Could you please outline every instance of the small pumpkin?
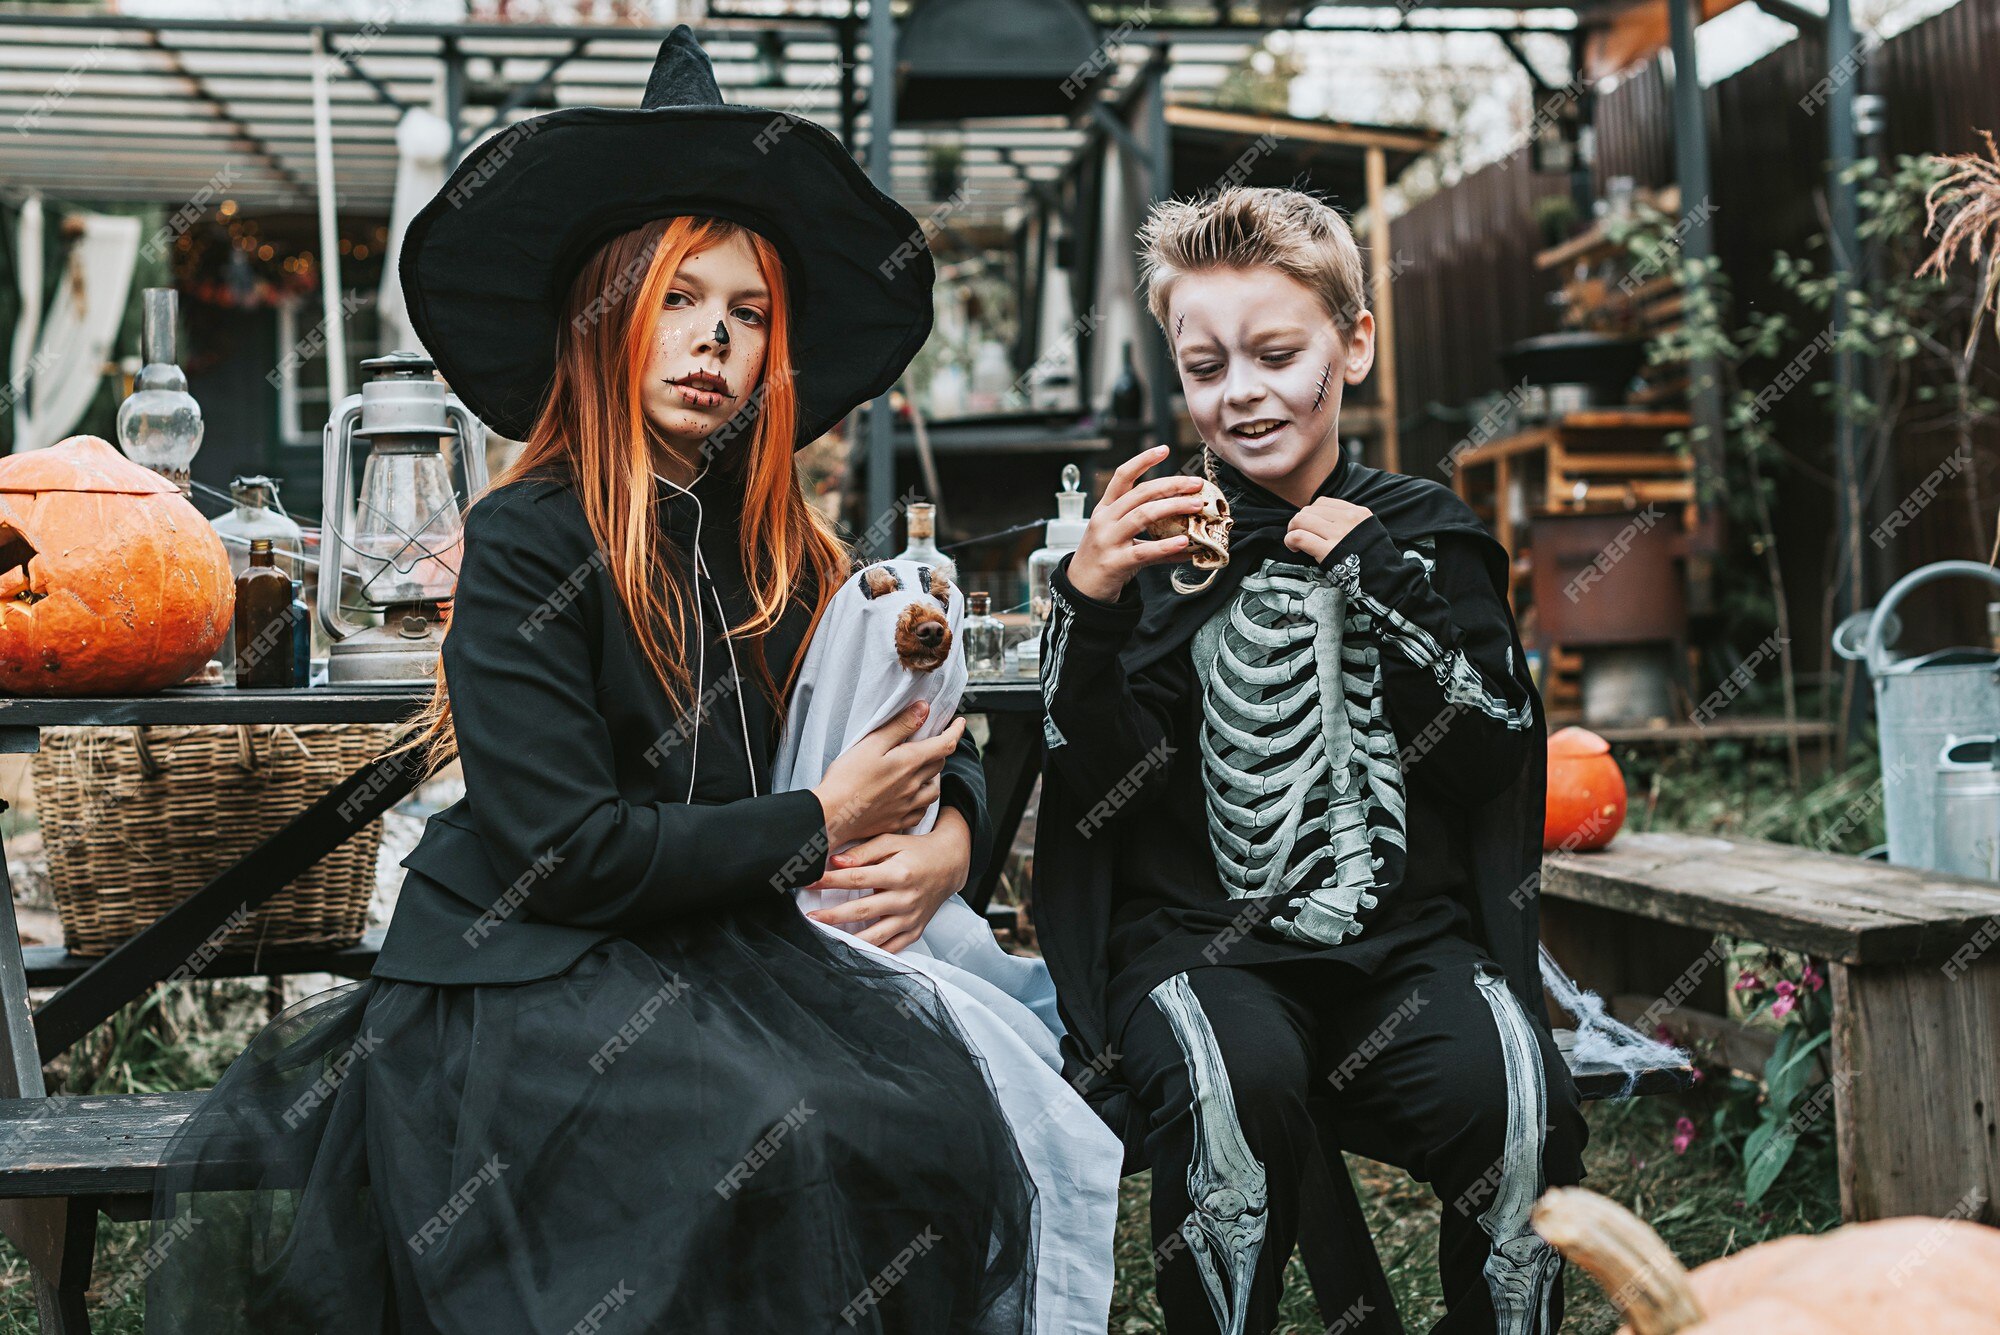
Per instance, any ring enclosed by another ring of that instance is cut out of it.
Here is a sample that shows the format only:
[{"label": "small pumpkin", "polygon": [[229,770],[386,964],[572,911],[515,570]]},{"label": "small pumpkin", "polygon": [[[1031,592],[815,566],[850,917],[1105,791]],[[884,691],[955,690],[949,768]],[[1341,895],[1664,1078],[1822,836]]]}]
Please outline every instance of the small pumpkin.
[{"label": "small pumpkin", "polygon": [[1608,845],[1621,828],[1627,809],[1627,792],[1622,773],[1603,738],[1581,727],[1569,726],[1549,737],[1544,843],[1544,850],[1594,850]]},{"label": "small pumpkin", "polygon": [[1598,1282],[1627,1320],[1619,1335],[2000,1335],[2000,1230],[1970,1222],[1911,1217],[1844,1226],[1823,1235],[1789,1237],[1756,1245],[1688,1272],[1650,1226],[1622,1206],[1584,1188],[1555,1188],[1538,1200],[1531,1219],[1536,1231]]},{"label": "small pumpkin", "polygon": [[0,458],[0,691],[16,695],[55,696],[146,693],[180,682],[204,666],[221,645],[233,615],[234,587],[230,564],[220,536],[172,482],[126,458],[100,437],[75,436],[50,447]]}]

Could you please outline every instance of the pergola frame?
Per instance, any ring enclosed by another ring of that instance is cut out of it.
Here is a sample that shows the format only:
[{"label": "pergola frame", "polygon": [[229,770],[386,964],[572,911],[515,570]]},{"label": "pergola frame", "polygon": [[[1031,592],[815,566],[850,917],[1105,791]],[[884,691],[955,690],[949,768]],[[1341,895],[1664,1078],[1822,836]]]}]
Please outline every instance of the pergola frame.
[{"label": "pergola frame", "polygon": [[[228,192],[248,209],[295,205],[316,194],[321,170],[333,168],[339,206],[386,211],[395,168],[394,125],[407,106],[441,104],[459,154],[514,120],[562,104],[634,105],[662,29],[590,29],[538,24],[439,24],[158,18],[17,9],[0,15],[0,119],[12,114],[18,134],[0,134],[0,188],[21,179],[37,189],[89,199],[192,199],[225,168],[245,174]],[[1543,85],[1515,41],[1522,32],[1566,31],[1562,23],[1528,22],[1527,12],[1569,14],[1573,57],[1583,28],[1625,7],[1624,0],[1531,6],[1514,22],[1438,26],[1402,22],[1387,28],[1342,24],[1338,5],[1293,5],[1293,23],[1241,23],[1228,0],[1202,6],[1155,0],[1152,23],[1128,33],[1102,86],[1070,116],[1031,124],[895,129],[886,151],[871,144],[867,126],[892,114],[895,23],[892,7],[850,3],[845,13],[773,18],[714,5],[701,25],[727,99],[833,120],[844,143],[864,150],[873,177],[921,217],[936,207],[925,167],[932,142],[962,144],[964,177],[974,188],[952,208],[959,224],[1015,224],[1116,127],[1115,112],[1146,86],[1172,91],[1211,83],[1273,31],[1492,32]],[[1855,157],[1848,0],[1829,0],[1830,190],[1836,256],[1855,254],[1853,189],[1838,178]],[[1696,80],[1675,78],[1674,119],[1690,256],[1711,253],[1708,224],[1699,209],[1706,190],[1706,129]],[[344,77],[328,83],[328,146],[313,142],[311,49],[323,40]],[[893,447],[885,414],[870,438],[871,510],[887,513]],[[1691,70],[1699,0],[1669,0],[1676,70]],[[1697,368],[1696,418],[1719,440],[1720,396]],[[1164,348],[1152,347],[1155,432],[1168,431]],[[1378,251],[1386,254],[1387,216],[1371,192],[1368,211]],[[1786,0],[1768,0],[1788,20],[1811,19]],[[1384,463],[1395,464],[1393,412],[1386,427]],[[1853,430],[1837,426],[1840,458],[1851,454]],[[1167,179],[1164,159],[1152,163],[1156,187]],[[1836,368],[1851,380],[1851,357]],[[1132,7],[1096,5],[1106,15]]]}]

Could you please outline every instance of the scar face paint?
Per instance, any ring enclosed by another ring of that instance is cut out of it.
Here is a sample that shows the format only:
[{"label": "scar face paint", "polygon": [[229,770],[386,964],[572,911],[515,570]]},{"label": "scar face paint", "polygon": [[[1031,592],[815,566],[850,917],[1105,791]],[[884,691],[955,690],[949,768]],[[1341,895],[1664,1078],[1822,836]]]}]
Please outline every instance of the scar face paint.
[{"label": "scar face paint", "polygon": [[1173,351],[1186,401],[1197,433],[1225,461],[1277,495],[1310,495],[1338,458],[1337,416],[1343,384],[1357,379],[1342,336],[1317,294],[1278,270],[1263,265],[1247,270],[1199,270],[1175,280],[1173,317],[1187,320]]},{"label": "scar face paint", "polygon": [[714,332],[715,340],[719,347],[728,347],[730,343],[730,336],[725,321],[718,319]]},{"label": "scar face paint", "polygon": [[1175,338],[1178,342],[1184,328],[1187,316],[1183,313],[1177,317],[1175,329]]}]

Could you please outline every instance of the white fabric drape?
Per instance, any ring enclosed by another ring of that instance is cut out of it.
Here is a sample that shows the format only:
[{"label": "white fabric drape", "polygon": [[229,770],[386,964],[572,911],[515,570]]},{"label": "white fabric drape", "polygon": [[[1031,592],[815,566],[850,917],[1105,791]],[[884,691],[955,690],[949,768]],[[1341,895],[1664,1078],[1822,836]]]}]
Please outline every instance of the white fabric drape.
[{"label": "white fabric drape", "polygon": [[[32,228],[24,207],[17,268],[23,285],[23,318],[14,341],[10,381],[16,399],[16,452],[53,445],[71,433],[95,395],[126,307],[140,240],[141,221],[136,217],[77,214],[82,230],[69,253],[66,272],[37,335],[30,320],[39,315],[41,222],[39,200],[29,201],[34,213]],[[31,281],[36,300],[30,301],[27,290]]]},{"label": "white fabric drape", "polygon": [[401,286],[399,268],[400,255],[408,225],[418,211],[441,190],[447,173],[446,160],[452,142],[449,124],[430,109],[415,107],[405,112],[397,128],[398,165],[377,305],[381,340],[379,352],[409,351],[426,352],[411,323]]},{"label": "white fabric drape", "polygon": [[16,234],[15,270],[18,278],[20,309],[11,345],[7,401],[16,413],[16,449],[31,433],[32,411],[25,399],[34,347],[40,329],[42,305],[44,214],[41,196],[30,194],[23,203]]}]

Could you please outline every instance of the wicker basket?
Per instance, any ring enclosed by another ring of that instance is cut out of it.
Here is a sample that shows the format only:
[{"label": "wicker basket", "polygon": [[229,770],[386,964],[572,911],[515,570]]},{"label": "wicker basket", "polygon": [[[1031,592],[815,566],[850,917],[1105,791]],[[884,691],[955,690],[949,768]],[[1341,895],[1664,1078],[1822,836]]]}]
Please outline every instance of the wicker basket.
[{"label": "wicker basket", "polygon": [[[101,955],[148,926],[389,746],[393,729],[386,725],[333,724],[44,728],[32,772],[52,889],[70,952]],[[223,938],[221,949],[236,952],[282,947],[352,945],[364,935],[382,833],[379,819],[355,833]]]}]

